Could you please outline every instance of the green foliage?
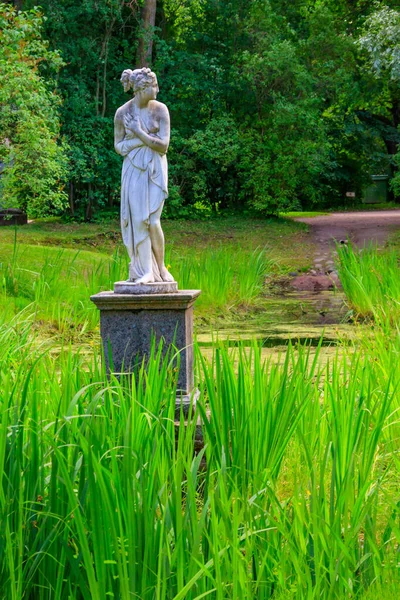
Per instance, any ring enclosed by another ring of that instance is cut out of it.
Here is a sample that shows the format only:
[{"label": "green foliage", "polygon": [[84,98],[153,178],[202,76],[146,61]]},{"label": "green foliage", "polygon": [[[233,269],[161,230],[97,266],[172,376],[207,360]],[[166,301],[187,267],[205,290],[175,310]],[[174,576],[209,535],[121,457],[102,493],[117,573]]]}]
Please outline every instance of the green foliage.
[{"label": "green foliage", "polygon": [[[65,206],[66,196],[64,189],[66,178],[65,145],[60,139],[60,128],[58,110],[60,102],[56,92],[54,80],[50,78],[62,65],[59,54],[49,50],[48,43],[42,39],[43,19],[37,9],[27,12],[18,13],[8,5],[0,4],[0,135],[2,139],[0,146],[0,159],[4,164],[4,169],[1,179],[0,204],[19,207],[27,211],[30,216],[37,216],[61,211]],[[40,73],[45,70],[47,74],[46,78]]]},{"label": "green foliage", "polygon": [[276,266],[273,260],[271,260],[265,250],[257,249],[251,253],[240,248],[230,247],[225,246],[218,249],[208,249],[202,252],[200,256],[198,252],[187,252],[185,257],[176,262],[176,267],[174,275],[184,289],[201,289],[202,293],[197,302],[198,307],[205,309],[213,307],[218,310],[227,310],[239,306],[243,308],[251,307],[257,300],[262,290],[265,279],[270,276]]},{"label": "green foliage", "polygon": [[234,206],[237,201],[237,167],[240,156],[242,141],[234,119],[228,115],[222,115],[217,117],[211,118],[204,129],[199,129],[191,136],[185,139],[173,131],[173,140],[170,155],[170,174],[173,182],[178,186],[179,200],[179,208],[176,214],[173,211],[174,196],[166,201],[166,216],[184,216],[184,207],[187,202],[187,197],[191,198],[190,216],[209,216],[213,210]]},{"label": "green foliage", "polygon": [[385,74],[392,80],[400,83],[400,11],[386,7],[382,7],[377,10],[366,18],[364,25],[364,34],[359,38],[358,43],[361,49],[368,55],[369,67],[376,77],[380,77]]},{"label": "green foliage", "polygon": [[400,312],[400,279],[398,263],[398,253],[395,249],[382,251],[373,246],[365,247],[360,252],[350,246],[339,248],[338,263],[338,273],[346,295],[356,314],[363,317],[373,317],[376,322],[383,324],[387,323],[395,325],[399,322]]},{"label": "green foliage", "polygon": [[[235,353],[219,344],[208,361],[195,349],[199,390],[198,410],[176,429],[174,414],[176,395],[176,359],[153,346],[148,364],[140,366],[133,377],[118,379],[103,372],[98,354],[44,345],[30,335],[33,322],[27,310],[12,321],[0,324],[0,412],[0,592],[3,598],[35,600],[100,600],[135,597],[145,600],[243,599],[330,600],[376,598],[375,591],[398,588],[399,505],[398,500],[399,405],[398,341],[378,337],[364,355],[363,348],[336,356],[323,368],[308,348],[289,349],[277,365],[263,359],[261,347],[241,348]],[[197,424],[201,425],[205,448],[195,455]]]},{"label": "green foliage", "polygon": [[[384,142],[388,135],[382,124],[365,115],[368,78],[359,72],[354,38],[348,34],[343,16],[324,3],[310,3],[306,6],[288,6],[260,0],[247,5],[239,1],[230,3],[202,3],[202,10],[191,14],[192,37],[179,37],[179,43],[165,39],[158,41],[156,67],[166,81],[162,88],[165,100],[171,107],[177,142],[170,155],[171,177],[174,188],[173,203],[178,211],[201,200],[202,207],[252,206],[265,214],[302,206],[327,205],[343,201],[346,191],[355,190],[360,196],[371,172],[385,172],[390,164]],[[375,105],[381,105],[382,97],[375,94]],[[227,169],[227,152],[232,160]],[[217,154],[210,148],[210,138]]]},{"label": "green foliage", "polygon": [[400,195],[400,175],[398,169],[400,158],[398,150],[400,139],[400,133],[398,129],[400,125],[399,107],[400,95],[400,11],[385,6],[381,7],[377,6],[375,12],[371,13],[365,21],[362,36],[358,39],[358,44],[365,58],[365,67],[375,81],[379,91],[379,98],[381,102],[381,114],[390,115],[392,128],[387,132],[386,136],[392,143],[392,154],[396,154],[392,161],[392,169],[394,177],[392,181],[392,188],[396,196]]},{"label": "green foliage", "polygon": [[279,21],[267,2],[255,2],[246,26],[252,42],[252,49],[244,51],[239,63],[246,82],[253,90],[257,112],[251,123],[251,130],[246,140],[248,147],[244,152],[246,162],[243,169],[246,178],[243,183],[243,190],[250,203],[260,210],[273,213],[283,209],[296,208],[301,202],[310,205],[322,200],[324,187],[320,182],[320,173],[329,169],[329,152],[330,146],[320,108],[320,100],[313,90],[314,81],[304,63],[298,45],[293,39],[293,32],[283,18]]},{"label": "green foliage", "polygon": [[[235,0],[158,0],[152,64],[160,83],[159,99],[167,104],[171,113],[172,135],[169,153],[170,196],[164,211],[170,217],[209,216],[220,209],[254,209],[264,214],[276,214],[281,210],[343,204],[347,190],[360,196],[371,174],[392,172],[394,192],[399,189],[397,170],[399,88],[397,82],[398,44],[397,40],[398,14],[393,1],[386,7],[361,0],[319,1]],[[118,204],[121,163],[113,148],[112,134],[114,110],[126,100],[118,80],[123,69],[132,67],[141,31],[140,10],[143,3],[126,0],[87,0],[77,3],[70,0],[43,0],[45,31],[51,48],[61,52],[65,64],[57,79],[62,98],[62,134],[69,146],[65,155],[68,165],[70,213],[79,219],[92,219]],[[40,75],[50,80],[50,70],[40,66]],[[35,0],[24,0],[23,8],[34,7]],[[22,179],[17,172],[12,184],[17,187]]]},{"label": "green foliage", "polygon": [[[197,22],[198,32],[193,41],[187,40],[184,48],[163,42],[157,45],[157,69],[165,73],[167,102],[172,107],[173,124],[187,135],[179,140],[178,153],[170,155],[172,181],[178,185],[184,203],[200,203],[211,208],[250,204],[265,213],[275,213],[281,208],[299,205],[299,193],[311,202],[318,197],[314,179],[327,163],[323,125],[318,120],[317,110],[307,72],[297,57],[294,44],[288,39],[282,39],[281,21],[272,14],[266,3],[258,3],[251,9],[240,8],[244,22],[238,22],[237,4],[218,4],[206,6],[203,22]],[[218,40],[222,34],[218,29],[222,16],[229,22],[225,27],[226,36],[223,43]],[[214,40],[197,60],[198,52],[209,39]]]},{"label": "green foliage", "polygon": [[[116,108],[126,101],[119,79],[122,72],[127,66],[132,67],[132,58],[135,52],[137,21],[135,3],[123,0],[85,0],[81,2],[42,0],[41,5],[46,17],[46,33],[52,48],[59,50],[65,63],[59,77],[59,85],[63,101],[62,116],[62,132],[68,142],[68,175],[70,183],[70,213],[90,219],[99,211],[111,207],[119,197],[121,163],[113,148],[113,120]],[[36,0],[28,1],[23,4],[30,7],[35,4]]]}]

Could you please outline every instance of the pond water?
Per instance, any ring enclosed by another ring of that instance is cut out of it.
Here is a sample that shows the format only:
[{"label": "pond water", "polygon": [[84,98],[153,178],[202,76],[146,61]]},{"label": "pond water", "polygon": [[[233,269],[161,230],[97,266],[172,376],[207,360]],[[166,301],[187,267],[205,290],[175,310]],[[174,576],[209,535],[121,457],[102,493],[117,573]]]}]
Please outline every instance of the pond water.
[{"label": "pond water", "polygon": [[293,343],[307,343],[314,346],[318,345],[323,335],[323,345],[329,346],[338,342],[354,338],[354,327],[348,322],[350,313],[345,301],[344,293],[337,291],[314,292],[292,291],[264,298],[257,311],[250,313],[248,317],[235,320],[220,328],[213,328],[212,333],[199,327],[196,338],[200,345],[204,347],[210,346],[217,340],[225,340],[230,346],[251,344],[255,339],[261,340],[264,347],[272,348],[277,346],[281,347],[288,344],[289,340]]},{"label": "pond water", "polygon": [[250,349],[255,340],[262,343],[262,357],[274,363],[282,363],[289,343],[296,349],[300,346],[307,346],[312,357],[318,350],[318,361],[321,367],[338,352],[342,353],[343,348],[354,341],[360,330],[350,323],[351,314],[345,300],[343,292],[336,290],[319,292],[297,291],[289,291],[263,298],[262,303],[256,313],[252,312],[248,317],[239,319],[221,327],[213,328],[212,332],[197,327],[196,338],[203,355],[211,359],[215,343],[219,341],[231,347],[234,361],[238,346]]}]

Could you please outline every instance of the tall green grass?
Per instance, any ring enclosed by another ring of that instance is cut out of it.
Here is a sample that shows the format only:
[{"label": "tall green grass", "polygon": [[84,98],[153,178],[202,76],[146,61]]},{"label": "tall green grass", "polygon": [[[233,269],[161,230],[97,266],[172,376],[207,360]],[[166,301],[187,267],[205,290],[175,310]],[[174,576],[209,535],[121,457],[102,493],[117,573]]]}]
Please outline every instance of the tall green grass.
[{"label": "tall green grass", "polygon": [[36,320],[46,321],[64,335],[71,338],[95,329],[98,324],[98,311],[90,300],[90,296],[102,290],[112,289],[114,282],[120,280],[122,273],[127,272],[128,260],[117,251],[110,257],[101,256],[88,252],[75,251],[59,248],[35,246],[24,247],[15,240],[13,247],[2,247],[2,262],[0,262],[0,289],[3,299],[16,300],[17,309],[30,304],[36,313]]},{"label": "tall green grass", "polygon": [[[368,359],[360,352],[334,359],[323,369],[308,348],[289,349],[278,365],[264,361],[257,345],[235,357],[221,344],[209,362],[197,352],[198,411],[176,430],[174,412],[176,382],[169,361],[161,359],[161,350],[153,349],[152,360],[131,379],[107,379],[98,356],[40,345],[30,336],[31,317],[18,317],[0,328],[0,597],[15,600],[83,599],[200,600],[285,598],[289,600],[363,598],[367,590],[398,586],[399,512],[399,376],[392,355],[400,351],[399,341],[391,340],[391,351]],[[196,456],[195,441],[198,416],[204,433],[204,449]]]},{"label": "tall green grass", "polygon": [[270,258],[265,250],[259,248],[252,252],[245,251],[240,247],[231,246],[204,250],[200,253],[192,250],[186,253],[175,261],[174,274],[182,289],[202,289],[202,294],[195,305],[201,307],[227,308],[240,305],[249,306],[260,294],[266,277],[271,274],[276,267],[276,263]]},{"label": "tall green grass", "polygon": [[[2,247],[2,259],[0,263],[0,301],[3,306],[12,303],[17,311],[31,303],[35,308],[38,321],[44,321],[63,335],[65,339],[73,339],[95,330],[98,324],[98,311],[91,301],[89,296],[103,290],[113,289],[114,282],[126,279],[128,272],[128,258],[125,252],[117,249],[111,257],[84,251],[76,251],[60,248],[34,246],[24,247],[15,240],[14,246]],[[254,303],[261,292],[264,280],[276,266],[264,251],[244,252],[239,248],[231,247],[217,250],[207,249],[198,254],[191,251],[180,257],[168,254],[167,261],[173,263],[171,269],[181,289],[202,289],[202,294],[198,302],[198,308],[205,311],[230,310],[239,307],[246,307]]]},{"label": "tall green grass", "polygon": [[338,248],[338,274],[344,290],[357,315],[364,317],[372,317],[378,322],[395,324],[399,322],[400,312],[400,280],[399,257],[395,250],[387,249],[380,249],[376,246],[370,245],[359,251],[350,246]]}]

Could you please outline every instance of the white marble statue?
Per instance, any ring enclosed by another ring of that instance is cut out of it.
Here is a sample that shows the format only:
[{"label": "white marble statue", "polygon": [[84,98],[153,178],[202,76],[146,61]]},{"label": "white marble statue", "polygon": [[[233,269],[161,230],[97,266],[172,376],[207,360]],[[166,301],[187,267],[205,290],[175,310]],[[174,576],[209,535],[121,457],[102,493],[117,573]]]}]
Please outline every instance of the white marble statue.
[{"label": "white marble statue", "polygon": [[159,222],[164,203],[168,195],[168,170],[166,154],[170,138],[170,122],[168,109],[164,104],[155,100],[159,90],[156,75],[148,68],[132,70],[127,69],[122,73],[121,80],[126,92],[133,88],[134,97],[117,110],[114,122],[114,143],[116,152],[124,157],[121,186],[121,224],[123,241],[130,257],[129,280],[137,284],[147,284],[155,282],[171,282],[175,280],[164,265],[164,236]]}]

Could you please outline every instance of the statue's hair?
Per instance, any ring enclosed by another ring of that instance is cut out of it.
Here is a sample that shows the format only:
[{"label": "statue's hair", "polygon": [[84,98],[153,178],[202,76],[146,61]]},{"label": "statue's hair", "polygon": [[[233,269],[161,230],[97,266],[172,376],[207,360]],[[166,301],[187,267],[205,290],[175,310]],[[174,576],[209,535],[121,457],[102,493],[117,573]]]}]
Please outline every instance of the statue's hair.
[{"label": "statue's hair", "polygon": [[135,70],[131,72],[130,77],[131,86],[135,93],[155,84],[157,84],[157,78],[154,72],[152,72],[150,68],[143,67],[143,68]]},{"label": "statue's hair", "polygon": [[132,80],[131,79],[132,73],[133,73],[131,69],[125,69],[122,73],[120,80],[122,83],[126,83],[129,82],[128,90],[132,88],[133,88]]}]

